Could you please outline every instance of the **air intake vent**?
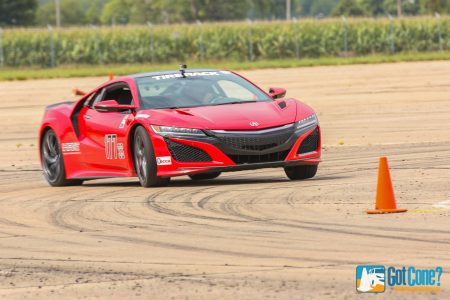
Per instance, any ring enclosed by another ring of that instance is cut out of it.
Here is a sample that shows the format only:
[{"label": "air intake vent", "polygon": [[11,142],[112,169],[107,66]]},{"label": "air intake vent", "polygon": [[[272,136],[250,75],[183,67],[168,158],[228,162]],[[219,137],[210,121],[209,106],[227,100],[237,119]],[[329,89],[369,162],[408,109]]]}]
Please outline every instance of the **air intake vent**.
[{"label": "air intake vent", "polygon": [[245,164],[262,163],[275,162],[284,161],[286,158],[290,150],[286,150],[286,151],[277,152],[261,155],[227,155],[237,164]]},{"label": "air intake vent", "polygon": [[166,143],[171,154],[174,159],[179,162],[208,162],[212,161],[211,157],[204,151],[198,148],[179,143],[172,141],[169,139],[165,139]]},{"label": "air intake vent", "polygon": [[279,107],[282,109],[284,109],[286,106],[286,102],[284,101],[282,101],[278,103]]},{"label": "air intake vent", "polygon": [[243,150],[262,151],[277,147],[278,146],[287,142],[292,135],[292,130],[290,127],[289,130],[283,130],[279,132],[271,134],[263,135],[235,136],[231,135],[227,135],[217,136],[220,141],[221,142],[231,148],[237,150]]},{"label": "air intake vent", "polygon": [[312,152],[316,150],[318,146],[319,142],[319,132],[317,127],[316,129],[303,140],[297,152],[297,154],[302,154]]}]

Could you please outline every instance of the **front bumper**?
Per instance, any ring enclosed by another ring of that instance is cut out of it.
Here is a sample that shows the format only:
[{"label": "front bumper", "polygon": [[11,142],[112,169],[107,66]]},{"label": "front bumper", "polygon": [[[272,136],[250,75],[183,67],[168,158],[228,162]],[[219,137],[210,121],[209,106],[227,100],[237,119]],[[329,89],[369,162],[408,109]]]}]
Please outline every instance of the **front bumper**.
[{"label": "front bumper", "polygon": [[[171,165],[157,165],[157,176],[168,177],[186,175],[196,173],[221,172],[283,167],[295,165],[317,164],[320,162],[321,148],[320,127],[316,125],[296,131],[292,123],[281,127],[254,131],[205,131],[206,137],[175,137],[165,138],[155,134],[151,134],[156,157],[171,157]],[[311,149],[311,136],[316,139]]]}]

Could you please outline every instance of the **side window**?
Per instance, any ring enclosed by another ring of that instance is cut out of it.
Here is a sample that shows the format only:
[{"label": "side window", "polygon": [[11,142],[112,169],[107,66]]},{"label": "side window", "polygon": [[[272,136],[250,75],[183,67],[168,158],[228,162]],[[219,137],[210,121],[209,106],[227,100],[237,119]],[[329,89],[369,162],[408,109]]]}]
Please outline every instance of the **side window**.
[{"label": "side window", "polygon": [[105,94],[105,90],[103,89],[94,94],[93,98],[92,96],[92,101],[90,102],[90,106],[92,106],[97,103],[101,101],[102,101],[103,95]]},{"label": "side window", "polygon": [[131,92],[130,88],[126,85],[115,85],[106,89],[101,101],[108,100],[116,100],[119,104],[126,105],[132,105],[133,101]]},{"label": "side window", "polygon": [[96,92],[94,92],[89,95],[85,100],[83,104],[85,106],[90,106],[92,105],[94,100],[96,97],[100,92],[98,91]]}]

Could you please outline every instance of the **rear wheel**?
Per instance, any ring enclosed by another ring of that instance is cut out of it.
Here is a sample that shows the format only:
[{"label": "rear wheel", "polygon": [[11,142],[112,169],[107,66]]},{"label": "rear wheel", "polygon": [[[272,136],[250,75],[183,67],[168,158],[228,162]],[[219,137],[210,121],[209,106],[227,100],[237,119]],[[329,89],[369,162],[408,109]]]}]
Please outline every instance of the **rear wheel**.
[{"label": "rear wheel", "polygon": [[301,180],[310,178],[314,177],[317,171],[318,167],[318,165],[301,165],[303,166],[299,166],[285,167],[284,169],[286,174],[289,179],[294,180]]},{"label": "rear wheel", "polygon": [[52,186],[61,186],[80,185],[84,182],[81,180],[70,180],[66,179],[66,175],[65,170],[63,157],[60,145],[57,137],[55,133],[52,129],[48,129],[45,133],[42,140],[41,147],[41,157],[43,168],[44,176],[49,184]]},{"label": "rear wheel", "polygon": [[142,127],[138,127],[136,130],[134,135],[133,154],[135,169],[140,181],[141,185],[144,187],[150,187],[165,186],[170,182],[170,177],[166,178],[157,176],[157,169],[156,160],[153,148],[150,139],[146,130]]},{"label": "rear wheel", "polygon": [[192,174],[188,176],[193,180],[207,180],[217,178],[219,175],[220,177],[221,172],[216,172],[212,173],[208,173]]}]

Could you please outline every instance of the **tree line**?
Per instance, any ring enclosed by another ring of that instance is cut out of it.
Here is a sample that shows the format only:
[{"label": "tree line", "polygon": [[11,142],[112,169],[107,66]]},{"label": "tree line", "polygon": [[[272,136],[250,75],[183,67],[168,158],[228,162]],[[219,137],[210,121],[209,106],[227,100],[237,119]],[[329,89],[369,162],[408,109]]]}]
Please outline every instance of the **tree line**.
[{"label": "tree line", "polygon": [[241,20],[248,18],[262,20],[284,19],[288,16],[299,18],[304,17],[351,16],[364,16],[373,17],[390,15],[396,15],[399,3],[404,15],[434,14],[436,12],[443,14],[450,13],[450,0],[0,0],[0,26],[44,26],[57,23],[58,13],[61,26],[97,25],[144,24],[150,22],[154,24],[183,23],[183,22]]}]

